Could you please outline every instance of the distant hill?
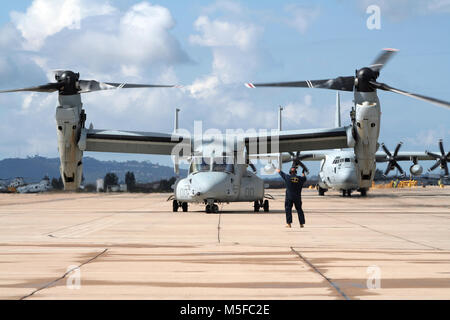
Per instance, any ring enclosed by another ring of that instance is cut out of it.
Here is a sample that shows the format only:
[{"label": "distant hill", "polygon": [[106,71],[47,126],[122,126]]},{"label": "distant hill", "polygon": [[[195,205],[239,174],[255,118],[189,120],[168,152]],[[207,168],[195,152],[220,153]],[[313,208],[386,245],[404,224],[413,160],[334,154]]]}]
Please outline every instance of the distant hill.
[{"label": "distant hill", "polygon": [[[110,172],[114,173],[118,176],[120,181],[124,181],[124,178],[127,171],[134,172],[137,182],[142,183],[154,182],[163,179],[168,179],[174,176],[174,172],[173,167],[163,166],[146,161],[141,162],[137,161],[128,161],[124,162],[110,161],[102,161],[89,157],[83,157],[83,172],[86,183],[94,183],[99,178],[103,178],[106,174]],[[47,175],[51,178],[59,178],[60,174],[59,170],[60,162],[59,158],[48,158],[36,156],[23,159],[19,158],[12,158],[0,160],[0,179],[9,179],[17,177],[24,177],[27,183],[40,181],[43,177]],[[182,176],[187,174],[185,170],[179,170]]]}]

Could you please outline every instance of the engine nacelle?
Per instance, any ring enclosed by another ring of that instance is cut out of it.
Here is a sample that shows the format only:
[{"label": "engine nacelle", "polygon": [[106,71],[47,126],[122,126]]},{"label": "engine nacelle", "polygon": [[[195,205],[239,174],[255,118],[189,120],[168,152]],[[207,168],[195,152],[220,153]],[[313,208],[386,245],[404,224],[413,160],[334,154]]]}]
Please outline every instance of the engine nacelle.
[{"label": "engine nacelle", "polygon": [[271,163],[268,163],[264,168],[264,173],[268,175],[273,175],[275,173],[275,169]]},{"label": "engine nacelle", "polygon": [[56,115],[58,146],[60,157],[60,172],[64,185],[65,191],[76,191],[80,186],[82,178],[82,161],[83,153],[79,148],[78,143],[80,138],[83,120],[81,115],[82,111],[82,103],[79,95],[68,95],[66,96],[60,95],[59,100],[60,105],[57,108]]},{"label": "engine nacelle", "polygon": [[415,164],[410,167],[410,173],[414,176],[418,176],[422,174],[423,172],[423,167],[419,164]]}]

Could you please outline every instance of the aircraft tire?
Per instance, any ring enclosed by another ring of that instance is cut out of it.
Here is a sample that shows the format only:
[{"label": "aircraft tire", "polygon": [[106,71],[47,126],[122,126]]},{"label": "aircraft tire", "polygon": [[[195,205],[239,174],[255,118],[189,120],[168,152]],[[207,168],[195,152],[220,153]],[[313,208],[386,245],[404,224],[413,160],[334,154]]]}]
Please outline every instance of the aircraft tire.
[{"label": "aircraft tire", "polygon": [[319,186],[318,192],[319,196],[324,196],[326,191],[327,191],[327,190],[320,187]]},{"label": "aircraft tire", "polygon": [[213,210],[210,210],[214,213],[218,213],[219,212],[219,208],[218,205],[214,204],[211,209]]},{"label": "aircraft tire", "polygon": [[179,205],[177,200],[173,200],[173,212],[177,212],[179,207]]},{"label": "aircraft tire", "polygon": [[361,189],[360,192],[361,193],[361,197],[367,197],[367,189]]},{"label": "aircraft tire", "polygon": [[264,211],[265,212],[269,212],[269,201],[267,200],[265,200],[263,205]]},{"label": "aircraft tire", "polygon": [[188,212],[188,203],[187,202],[183,202],[182,204],[182,208],[183,212]]},{"label": "aircraft tire", "polygon": [[207,213],[211,213],[211,206],[210,205],[206,205],[205,212]]},{"label": "aircraft tire", "polygon": [[254,212],[259,212],[260,208],[260,204],[259,201],[255,201],[254,204]]}]

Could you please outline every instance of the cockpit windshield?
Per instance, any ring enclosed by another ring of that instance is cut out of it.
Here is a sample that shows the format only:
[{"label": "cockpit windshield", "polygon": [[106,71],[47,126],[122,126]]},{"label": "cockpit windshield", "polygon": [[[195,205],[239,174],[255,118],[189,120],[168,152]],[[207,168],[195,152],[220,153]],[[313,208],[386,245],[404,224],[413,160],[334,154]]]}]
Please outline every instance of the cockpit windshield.
[{"label": "cockpit windshield", "polygon": [[234,169],[233,160],[231,157],[216,157],[218,158],[214,158],[213,167],[213,171],[218,172],[234,173]]},{"label": "cockpit windshield", "polygon": [[191,163],[190,169],[190,173],[205,172],[210,171],[211,166],[210,165],[210,159],[208,158],[199,157],[195,157]]},{"label": "cockpit windshield", "polygon": [[[213,158],[203,157],[194,157],[190,167],[190,173],[205,172],[211,171],[218,172],[234,173],[234,166],[232,157],[217,157]],[[212,166],[210,165],[212,161]]]}]

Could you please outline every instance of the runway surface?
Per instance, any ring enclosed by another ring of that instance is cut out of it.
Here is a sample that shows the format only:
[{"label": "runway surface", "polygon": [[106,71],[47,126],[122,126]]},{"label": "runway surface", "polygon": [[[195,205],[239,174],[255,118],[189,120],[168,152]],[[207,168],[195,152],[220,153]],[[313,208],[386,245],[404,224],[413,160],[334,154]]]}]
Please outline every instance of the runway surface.
[{"label": "runway surface", "polygon": [[0,194],[0,299],[352,299],[450,299],[450,189],[429,188],[371,190],[368,198],[343,198],[334,192],[320,198],[315,191],[305,189],[303,199],[307,222],[306,228],[300,230],[296,214],[292,230],[285,227],[283,190],[270,190],[277,200],[271,202],[271,213],[253,213],[251,203],[236,203],[223,206],[221,214],[205,214],[203,205],[192,205],[188,213],[173,213],[166,194],[42,194],[34,195]]}]

